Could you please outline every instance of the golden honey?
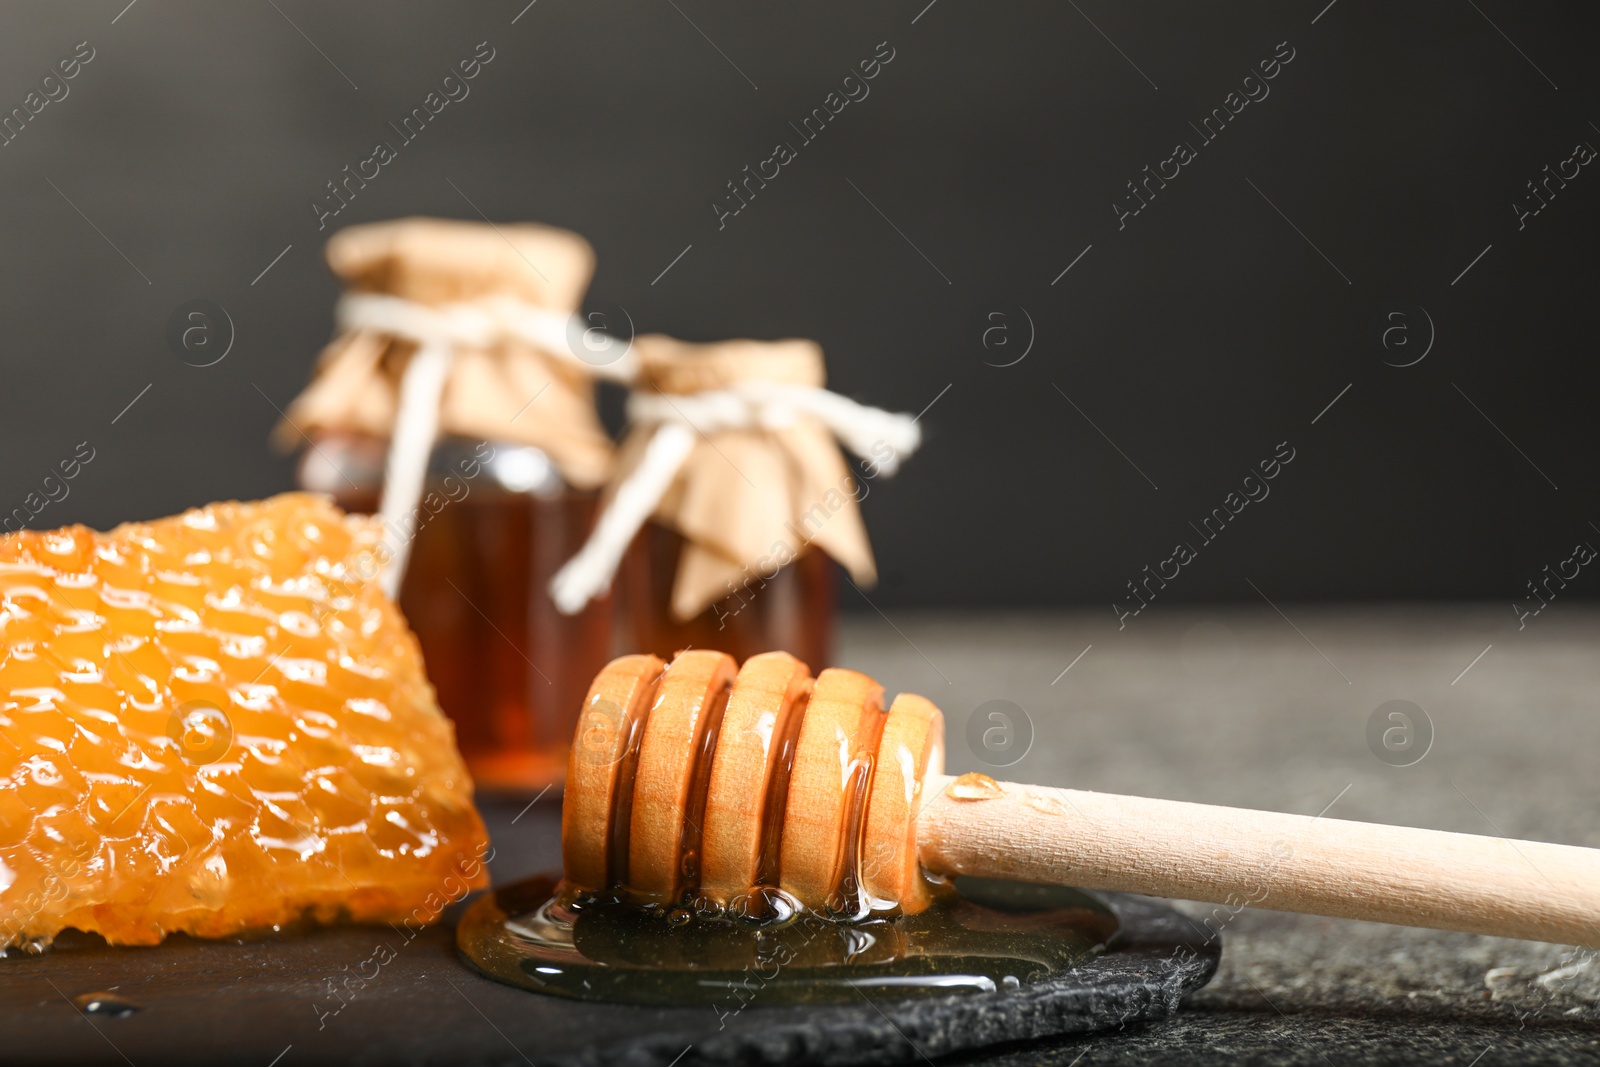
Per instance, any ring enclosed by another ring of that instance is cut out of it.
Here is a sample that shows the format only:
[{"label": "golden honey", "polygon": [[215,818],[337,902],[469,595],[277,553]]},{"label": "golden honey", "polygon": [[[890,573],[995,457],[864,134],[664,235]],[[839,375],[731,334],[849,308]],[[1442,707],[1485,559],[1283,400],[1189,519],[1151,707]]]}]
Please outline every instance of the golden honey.
[{"label": "golden honey", "polygon": [[561,829],[567,880],[537,878],[503,888],[474,902],[456,932],[462,955],[491,978],[557,996],[651,1004],[705,1004],[726,1015],[757,1004],[847,1002],[869,990],[892,990],[896,998],[1000,991],[1059,977],[1105,948],[1118,923],[1106,907],[1071,890],[931,877],[918,861],[913,831],[926,777],[942,773],[943,715],[923,698],[903,693],[885,710],[882,685],[857,672],[829,668],[813,679],[806,665],[785,652],[767,652],[738,665],[726,654],[695,648],[667,662],[637,653],[609,663],[591,687],[572,760]]},{"label": "golden honey", "polygon": [[308,920],[435,921],[446,901],[484,883],[485,830],[472,804],[472,785],[424,674],[415,638],[375,582],[376,524],[347,517],[317,496],[289,494],[256,504],[225,503],[100,534],[78,527],[0,537],[0,947],[42,947],[67,926],[97,933],[116,944],[153,944],[175,931],[211,937]]},{"label": "golden honey", "polygon": [[848,923],[807,911],[791,901],[752,920],[737,913],[639,906],[618,896],[576,892],[549,878],[533,878],[484,895],[472,905],[458,927],[457,942],[466,960],[489,977],[536,992],[576,999],[655,1005],[706,1005],[726,1019],[746,1008],[794,1004],[858,1003],[864,994],[907,998],[991,993],[1021,988],[1058,977],[1105,951],[1120,925],[1114,914],[1094,898],[1070,889],[965,879],[939,893],[931,906],[918,914]]},{"label": "golden honey", "polygon": [[[546,591],[554,572],[582,545],[593,521],[597,497],[565,486],[539,451],[521,446],[451,439],[436,447],[398,600],[417,637],[441,706],[455,723],[459,746],[480,789],[534,792],[561,780],[584,692],[611,654],[611,604],[603,597],[573,617],[559,614]],[[301,483],[328,492],[348,511],[377,511],[384,451],[383,441],[328,433],[302,459]]]},{"label": "golden honey", "polygon": [[681,534],[651,522],[642,529],[624,559],[617,579],[621,629],[631,650],[668,658],[684,647],[723,651],[741,661],[760,653],[781,649],[820,669],[831,662],[837,607],[837,566],[824,552],[811,547],[770,576],[751,573],[703,612],[687,620],[677,619],[670,610],[671,595],[685,541]]}]

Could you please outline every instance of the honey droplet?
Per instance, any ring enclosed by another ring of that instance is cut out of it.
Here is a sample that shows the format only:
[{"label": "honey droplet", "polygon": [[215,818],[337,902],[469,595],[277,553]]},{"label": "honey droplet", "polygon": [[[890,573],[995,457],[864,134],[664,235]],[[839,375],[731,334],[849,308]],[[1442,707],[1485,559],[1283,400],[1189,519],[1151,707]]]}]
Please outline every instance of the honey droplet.
[{"label": "honey droplet", "polygon": [[988,775],[976,772],[968,772],[958,777],[947,786],[945,791],[946,795],[954,799],[971,801],[1001,798],[1005,794],[999,784]]},{"label": "honey droplet", "polygon": [[1047,814],[1060,816],[1068,814],[1068,807],[1059,800],[1053,796],[1032,791],[1027,791],[1023,797],[1023,803],[1036,810]]},{"label": "honey droplet", "polygon": [[131,1015],[141,1010],[141,1006],[133,1001],[112,992],[93,992],[79,995],[71,998],[74,1005],[81,1011],[87,1014],[95,1014],[118,1018]]}]

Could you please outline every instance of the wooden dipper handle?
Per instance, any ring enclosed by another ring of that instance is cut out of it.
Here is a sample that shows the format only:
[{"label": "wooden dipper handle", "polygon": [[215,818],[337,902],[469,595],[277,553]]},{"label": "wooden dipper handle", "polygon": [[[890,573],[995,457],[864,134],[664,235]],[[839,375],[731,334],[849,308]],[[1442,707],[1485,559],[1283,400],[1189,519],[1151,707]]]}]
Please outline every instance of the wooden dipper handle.
[{"label": "wooden dipper handle", "polygon": [[953,792],[988,799],[957,799],[947,787],[956,779],[932,775],[925,784],[917,824],[918,856],[929,870],[1194,900],[1459,931],[1600,948],[1600,850],[1563,845],[1010,783],[988,784],[982,776],[965,776]]},{"label": "wooden dipper handle", "polygon": [[1600,948],[1600,850],[1046,787],[998,783],[984,775],[943,776],[943,715],[925,699],[903,692],[885,710],[880,685],[864,675],[833,668],[813,678],[805,664],[780,651],[751,657],[741,668],[723,653],[690,649],[667,664],[652,656],[624,656],[607,665],[592,685],[574,739],[563,809],[563,847],[568,881],[581,888],[621,887],[654,903],[680,903],[690,896],[732,908],[760,887],[777,887],[806,907],[859,914],[918,911],[930,903],[923,869],[942,875],[967,874],[1205,901],[1235,912],[1245,906],[1512,937]]}]

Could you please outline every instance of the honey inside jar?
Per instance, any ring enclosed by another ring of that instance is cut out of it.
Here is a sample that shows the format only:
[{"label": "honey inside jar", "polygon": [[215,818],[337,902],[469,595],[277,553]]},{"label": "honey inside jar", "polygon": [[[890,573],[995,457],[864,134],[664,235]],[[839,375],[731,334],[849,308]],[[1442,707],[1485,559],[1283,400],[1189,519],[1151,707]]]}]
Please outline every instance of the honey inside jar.
[{"label": "honey inside jar", "polygon": [[[434,451],[399,602],[422,647],[424,661],[442,708],[455,723],[458,743],[475,781],[481,789],[527,792],[561,781],[586,687],[611,653],[610,601],[604,597],[570,618],[557,612],[545,590],[553,574],[582,543],[595,517],[596,494],[566,487],[539,450],[513,444],[473,442],[454,438],[441,441]],[[386,444],[376,438],[326,433],[302,457],[301,484],[328,493],[347,511],[377,511]]]},{"label": "honey inside jar", "polygon": [[617,588],[622,628],[631,649],[667,658],[682,648],[711,648],[743,660],[770,649],[790,649],[799,659],[822,667],[831,661],[837,604],[838,567],[822,550],[804,550],[795,561],[766,575],[756,572],[701,613],[688,619],[678,619],[670,609],[672,589],[686,542],[681,534],[654,522],[642,528],[621,565]]}]

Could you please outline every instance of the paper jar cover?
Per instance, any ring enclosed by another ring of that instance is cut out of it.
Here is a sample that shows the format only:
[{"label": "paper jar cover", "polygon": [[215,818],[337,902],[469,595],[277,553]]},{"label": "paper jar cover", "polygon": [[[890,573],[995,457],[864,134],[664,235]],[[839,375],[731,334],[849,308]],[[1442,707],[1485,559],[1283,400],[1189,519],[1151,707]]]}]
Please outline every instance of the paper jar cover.
[{"label": "paper jar cover", "polygon": [[[568,315],[577,309],[593,271],[593,249],[577,234],[536,224],[490,224],[422,218],[350,226],[330,238],[325,253],[332,269],[350,291],[385,294],[432,307],[507,298]],[[457,347],[442,397],[439,433],[528,445],[546,451],[570,485],[589,489],[604,482],[611,468],[612,446],[595,414],[590,380],[580,367],[525,342],[505,338],[487,347]],[[396,417],[400,381],[416,345],[372,330],[360,329],[339,333],[321,354],[310,386],[292,403],[275,437],[291,447],[300,441],[300,431],[339,430],[389,437]]]},{"label": "paper jar cover", "polygon": [[[672,590],[672,613],[680,619],[692,618],[752,578],[771,577],[779,565],[796,557],[808,543],[826,552],[863,585],[876,581],[875,564],[858,505],[859,485],[832,434],[814,419],[802,417],[785,427],[724,430],[697,436],[696,445],[653,514],[655,519],[687,539]],[[642,368],[638,390],[673,395],[722,389],[739,382],[762,380],[818,387],[824,384],[823,354],[816,343],[799,339],[768,342],[741,340],[693,345],[660,335],[641,335],[633,344]],[[654,427],[640,426],[630,432],[619,451],[613,487],[637,466]]]}]

